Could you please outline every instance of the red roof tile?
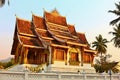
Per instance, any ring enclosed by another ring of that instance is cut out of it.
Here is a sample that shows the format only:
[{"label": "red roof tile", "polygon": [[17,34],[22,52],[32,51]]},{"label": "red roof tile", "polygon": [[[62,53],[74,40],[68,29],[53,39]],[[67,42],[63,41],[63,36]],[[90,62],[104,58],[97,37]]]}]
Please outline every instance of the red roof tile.
[{"label": "red roof tile", "polygon": [[37,30],[39,29],[35,30],[39,33],[38,34],[44,37],[51,37],[51,36],[47,31]]},{"label": "red roof tile", "polygon": [[84,33],[77,33],[80,40],[83,44],[87,44],[88,43]]},{"label": "red roof tile", "polygon": [[65,32],[69,32],[69,30],[67,26],[63,26],[65,27],[63,28],[64,27],[59,25],[46,23],[48,28],[51,29],[57,30]]},{"label": "red roof tile", "polygon": [[77,35],[74,25],[68,25],[69,30],[72,35],[76,36]]},{"label": "red roof tile", "polygon": [[45,12],[44,14],[46,21],[57,24],[66,26],[67,25],[66,18],[62,16],[56,15],[51,13]]},{"label": "red roof tile", "polygon": [[17,26],[19,33],[23,33],[28,34],[35,35],[35,33],[33,29],[33,26],[31,26],[31,22],[26,20],[20,19],[17,18]]},{"label": "red roof tile", "polygon": [[19,36],[20,41],[25,45],[35,46],[42,47],[43,47],[42,43],[36,38],[27,37],[23,36]]},{"label": "red roof tile", "polygon": [[44,22],[44,19],[41,17],[33,15],[33,24],[34,24],[36,28],[42,29],[46,29]]}]

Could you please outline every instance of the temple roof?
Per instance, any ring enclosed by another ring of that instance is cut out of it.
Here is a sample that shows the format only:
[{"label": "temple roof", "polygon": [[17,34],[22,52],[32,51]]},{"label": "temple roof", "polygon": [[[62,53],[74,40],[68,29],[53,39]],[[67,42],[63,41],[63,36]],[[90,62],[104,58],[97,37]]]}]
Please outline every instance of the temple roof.
[{"label": "temple roof", "polygon": [[35,33],[33,29],[33,26],[31,26],[31,22],[23,19],[17,18],[16,20],[18,33],[20,34],[27,35],[31,35],[35,36]]},{"label": "temple roof", "polygon": [[[16,47],[16,46],[19,40],[20,43],[26,47],[39,48],[45,48],[44,44],[45,45],[48,45],[44,43],[50,43],[48,44],[52,46],[59,47],[68,48],[68,45],[72,45],[81,46],[85,47],[85,51],[86,51],[90,50],[88,46],[87,48],[88,43],[84,33],[80,33],[76,32],[74,25],[67,24],[66,19],[66,17],[60,15],[58,11],[56,9],[51,12],[49,12],[45,11],[44,13],[44,17],[38,16],[34,14],[32,14],[32,21],[24,20],[25,19],[16,18],[16,27],[15,34],[18,34],[13,36],[16,38],[18,38],[13,40],[15,40],[13,44],[13,47]],[[12,52],[13,50],[13,53],[15,49],[13,48]],[[18,39],[18,41],[16,40]]]},{"label": "temple roof", "polygon": [[61,25],[67,26],[66,18],[62,16],[58,15],[53,14],[55,13],[50,13],[45,11],[44,14],[45,19],[48,23],[49,22]]},{"label": "temple roof", "polygon": [[57,41],[61,42],[73,45],[81,46],[85,46],[87,45],[82,43],[76,33],[76,35],[73,35],[70,31],[68,26],[64,26],[62,25],[56,24],[49,22],[46,23],[46,24],[48,28],[47,28],[49,33],[55,38],[53,39],[59,40]]},{"label": "temple roof", "polygon": [[77,34],[80,40],[83,44],[88,44],[88,42],[86,38],[84,33],[77,32]]},{"label": "temple roof", "polygon": [[50,12],[53,14],[56,15],[60,15],[57,9],[56,8]]},{"label": "temple roof", "polygon": [[77,36],[77,35],[74,25],[72,25],[68,24],[68,26],[69,30],[72,35]]},{"label": "temple roof", "polygon": [[[24,46],[24,47],[37,48],[44,48],[44,45],[43,47],[42,43],[37,37],[34,26],[32,25],[31,21],[26,20],[18,18],[16,18],[16,25],[17,31],[16,35],[17,33],[16,37],[20,44]],[[18,44],[15,44],[16,41],[14,41],[13,47],[14,46]]]},{"label": "temple roof", "polygon": [[46,31],[46,25],[45,27],[44,19],[42,17],[38,16],[37,16],[33,14],[32,17],[33,23],[35,27],[41,29],[45,29]]},{"label": "temple roof", "polygon": [[43,48],[43,46],[41,42],[36,38],[34,38],[23,36],[19,36],[19,37],[21,44],[22,44],[27,47],[39,48]]}]

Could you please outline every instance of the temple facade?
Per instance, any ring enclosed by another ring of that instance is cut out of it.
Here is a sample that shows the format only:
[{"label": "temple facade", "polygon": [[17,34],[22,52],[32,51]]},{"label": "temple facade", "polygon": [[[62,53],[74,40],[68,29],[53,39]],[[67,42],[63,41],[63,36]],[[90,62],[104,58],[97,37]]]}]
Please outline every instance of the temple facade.
[{"label": "temple facade", "polygon": [[85,66],[86,64],[90,66],[92,66],[95,53],[97,52],[91,49],[90,48],[88,42],[84,33],[76,32],[75,27],[74,25],[67,24],[66,17],[60,15],[58,11],[56,9],[50,12],[44,11],[44,15],[43,17],[33,14],[32,15],[32,21],[30,21],[16,17],[16,22],[14,35],[12,48],[11,53],[11,54],[15,56],[15,62],[18,63],[18,62],[21,64],[37,64],[37,65],[45,63],[45,64],[53,66]]}]

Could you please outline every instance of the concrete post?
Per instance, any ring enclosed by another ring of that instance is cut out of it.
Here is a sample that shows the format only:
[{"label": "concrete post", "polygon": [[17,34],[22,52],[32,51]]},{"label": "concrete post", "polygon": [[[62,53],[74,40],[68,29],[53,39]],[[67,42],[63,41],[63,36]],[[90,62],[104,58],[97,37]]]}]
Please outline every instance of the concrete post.
[{"label": "concrete post", "polygon": [[61,74],[58,74],[58,80],[61,80]]},{"label": "concrete post", "polygon": [[28,80],[28,73],[29,72],[25,71],[25,80]]}]

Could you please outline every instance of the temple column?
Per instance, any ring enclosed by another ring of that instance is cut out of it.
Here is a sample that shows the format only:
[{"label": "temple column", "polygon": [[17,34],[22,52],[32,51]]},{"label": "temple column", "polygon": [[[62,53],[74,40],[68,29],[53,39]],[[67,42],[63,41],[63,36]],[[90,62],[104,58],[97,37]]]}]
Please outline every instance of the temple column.
[{"label": "temple column", "polygon": [[55,47],[51,50],[53,51],[52,54],[52,64],[54,64],[54,60],[56,59],[56,48]]},{"label": "temple column", "polygon": [[64,54],[65,65],[67,65],[67,49],[66,51],[65,49]]},{"label": "temple column", "polygon": [[21,48],[20,57],[20,64],[23,64],[24,56],[24,48],[22,44]]},{"label": "temple column", "polygon": [[17,48],[15,54],[15,63],[18,63],[19,59],[19,53],[20,55],[19,50],[20,44],[18,42]]},{"label": "temple column", "polygon": [[28,52],[28,48],[25,48],[24,57],[24,64],[28,64],[28,59],[27,58]]},{"label": "temple column", "polygon": [[81,47],[81,66],[83,66],[83,57],[84,51],[84,47]]},{"label": "temple column", "polygon": [[49,48],[49,66],[51,64],[52,60],[52,50],[51,46],[47,47]]},{"label": "temple column", "polygon": [[81,64],[81,50],[77,48],[78,55],[78,59],[80,63],[79,62],[79,66],[81,66],[80,62]]},{"label": "temple column", "polygon": [[67,65],[69,65],[69,56],[70,58],[69,54],[70,56],[69,52],[70,48],[68,48],[67,53]]},{"label": "temple column", "polygon": [[93,60],[92,62],[93,58],[92,60],[92,55],[90,53],[90,62],[92,67],[93,65]]}]

